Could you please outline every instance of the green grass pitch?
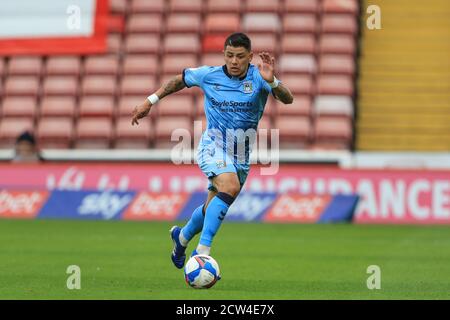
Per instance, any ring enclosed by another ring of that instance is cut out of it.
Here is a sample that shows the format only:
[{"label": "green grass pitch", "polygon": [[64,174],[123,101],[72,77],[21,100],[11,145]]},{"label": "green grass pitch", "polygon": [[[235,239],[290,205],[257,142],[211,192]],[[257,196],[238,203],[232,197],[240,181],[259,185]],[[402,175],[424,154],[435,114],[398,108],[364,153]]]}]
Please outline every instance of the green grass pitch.
[{"label": "green grass pitch", "polygon": [[[168,230],[172,224],[159,222],[127,222],[32,220],[0,220],[0,299],[199,299],[371,299],[450,299],[450,228],[445,226],[405,226],[256,224],[225,222],[215,239],[211,254],[219,263],[223,278],[210,290],[198,290],[191,288],[184,282],[183,271],[171,266],[170,255],[172,247]],[[65,271],[70,264],[81,267],[81,290],[68,290],[65,283],[70,275]],[[366,283],[368,277],[367,268],[371,265],[378,265],[381,269],[381,289],[368,290]],[[196,236],[188,249],[189,255],[198,240]]]}]

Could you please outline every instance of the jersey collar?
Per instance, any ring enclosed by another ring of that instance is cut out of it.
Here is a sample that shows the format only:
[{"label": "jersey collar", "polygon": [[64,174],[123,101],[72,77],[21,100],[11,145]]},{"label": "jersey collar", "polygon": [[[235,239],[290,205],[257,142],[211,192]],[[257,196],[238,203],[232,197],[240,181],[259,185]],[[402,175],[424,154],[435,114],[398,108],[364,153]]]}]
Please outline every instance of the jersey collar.
[{"label": "jersey collar", "polygon": [[[228,71],[226,65],[223,65],[222,68],[223,71],[230,79],[235,78],[235,77],[228,73]],[[247,70],[247,71],[243,76],[238,79],[240,80],[244,80],[247,76],[248,72],[250,68],[250,64],[249,63]]]}]

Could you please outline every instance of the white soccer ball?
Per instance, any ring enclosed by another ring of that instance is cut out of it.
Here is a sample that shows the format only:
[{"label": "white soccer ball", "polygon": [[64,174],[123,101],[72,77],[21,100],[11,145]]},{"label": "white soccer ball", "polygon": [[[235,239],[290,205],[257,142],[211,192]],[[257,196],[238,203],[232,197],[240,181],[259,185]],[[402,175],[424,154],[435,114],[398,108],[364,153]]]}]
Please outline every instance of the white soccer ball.
[{"label": "white soccer ball", "polygon": [[204,289],[211,288],[220,278],[220,271],[219,266],[215,259],[210,256],[204,255],[195,255],[189,259],[184,268],[185,280],[191,287],[199,289]]}]

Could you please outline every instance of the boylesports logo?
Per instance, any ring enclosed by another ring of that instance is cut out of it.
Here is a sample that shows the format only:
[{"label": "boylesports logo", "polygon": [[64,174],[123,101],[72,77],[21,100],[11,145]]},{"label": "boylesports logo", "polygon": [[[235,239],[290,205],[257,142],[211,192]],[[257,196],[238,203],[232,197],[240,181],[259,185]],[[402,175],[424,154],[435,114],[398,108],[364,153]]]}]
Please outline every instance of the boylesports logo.
[{"label": "boylesports logo", "polygon": [[218,101],[213,98],[211,98],[211,102],[212,106],[217,107],[251,107],[253,106],[253,102],[249,101],[244,102],[234,101]]}]

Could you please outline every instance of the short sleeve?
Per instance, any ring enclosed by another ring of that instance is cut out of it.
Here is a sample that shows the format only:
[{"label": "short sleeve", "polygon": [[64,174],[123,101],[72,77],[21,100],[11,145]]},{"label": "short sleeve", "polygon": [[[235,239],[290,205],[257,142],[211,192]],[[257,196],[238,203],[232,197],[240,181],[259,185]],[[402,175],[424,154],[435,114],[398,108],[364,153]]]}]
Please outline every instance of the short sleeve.
[{"label": "short sleeve", "polygon": [[193,68],[187,68],[183,70],[183,80],[187,88],[188,87],[196,86],[200,87],[202,86],[204,77],[209,72],[211,67],[207,66],[201,66],[203,67]]}]

